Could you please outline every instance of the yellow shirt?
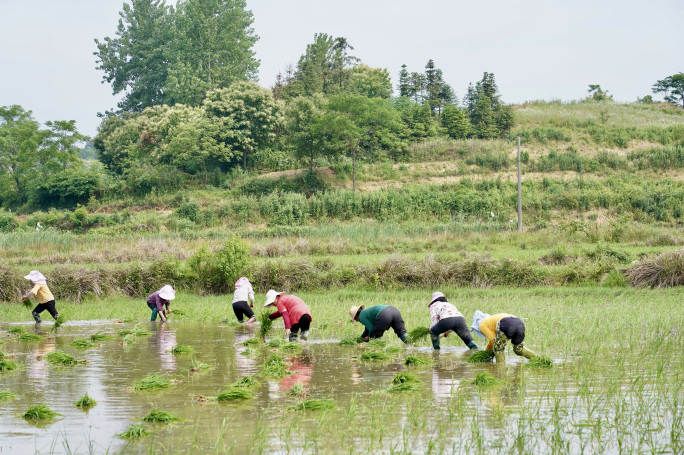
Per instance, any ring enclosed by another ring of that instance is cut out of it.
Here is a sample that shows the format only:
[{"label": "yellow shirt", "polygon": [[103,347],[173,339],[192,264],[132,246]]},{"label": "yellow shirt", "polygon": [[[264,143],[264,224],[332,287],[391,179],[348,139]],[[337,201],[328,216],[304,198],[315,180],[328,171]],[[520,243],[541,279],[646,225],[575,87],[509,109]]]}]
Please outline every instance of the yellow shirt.
[{"label": "yellow shirt", "polygon": [[515,317],[514,315],[503,313],[498,313],[487,317],[480,322],[479,329],[482,334],[488,339],[488,344],[485,350],[493,350],[493,344],[496,333],[496,326],[499,321],[504,318],[509,317]]},{"label": "yellow shirt", "polygon": [[55,299],[53,295],[46,284],[35,284],[30,292],[38,297],[40,303],[45,303]]}]

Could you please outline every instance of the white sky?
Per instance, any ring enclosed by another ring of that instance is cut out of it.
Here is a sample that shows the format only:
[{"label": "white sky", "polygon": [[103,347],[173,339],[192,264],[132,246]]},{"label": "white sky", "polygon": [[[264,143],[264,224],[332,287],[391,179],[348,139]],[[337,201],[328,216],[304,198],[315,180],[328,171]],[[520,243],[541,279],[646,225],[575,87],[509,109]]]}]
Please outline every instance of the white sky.
[{"label": "white sky", "polygon": [[[684,71],[684,0],[469,0],[345,0],[246,0],[254,15],[254,30],[261,37],[254,49],[260,61],[260,85],[270,87],[277,73],[288,64],[295,64],[316,32],[345,37],[355,49],[352,53],[369,66],[388,68],[395,90],[401,64],[406,64],[409,71],[423,72],[427,60],[432,58],[461,99],[469,83],[481,79],[483,71],[493,72],[505,102],[511,103],[537,99],[573,100],[585,97],[589,84],[599,84],[619,101],[632,101],[651,92],[651,87],[656,80]],[[49,120],[75,120],[79,131],[87,135],[95,135],[99,119],[96,114],[117,106],[109,84],[101,84],[103,73],[95,69],[95,38],[114,37],[123,0],[0,0],[0,106],[20,104],[42,122]]]}]

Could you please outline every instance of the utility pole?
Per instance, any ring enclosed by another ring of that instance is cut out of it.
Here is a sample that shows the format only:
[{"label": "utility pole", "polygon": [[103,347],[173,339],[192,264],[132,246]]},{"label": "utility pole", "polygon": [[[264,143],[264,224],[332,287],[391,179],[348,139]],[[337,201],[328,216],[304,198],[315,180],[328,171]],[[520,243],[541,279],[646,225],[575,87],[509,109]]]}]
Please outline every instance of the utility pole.
[{"label": "utility pole", "polygon": [[517,181],[518,203],[518,231],[522,233],[522,205],[521,182],[521,164],[520,141],[520,137],[518,137],[517,160]]}]

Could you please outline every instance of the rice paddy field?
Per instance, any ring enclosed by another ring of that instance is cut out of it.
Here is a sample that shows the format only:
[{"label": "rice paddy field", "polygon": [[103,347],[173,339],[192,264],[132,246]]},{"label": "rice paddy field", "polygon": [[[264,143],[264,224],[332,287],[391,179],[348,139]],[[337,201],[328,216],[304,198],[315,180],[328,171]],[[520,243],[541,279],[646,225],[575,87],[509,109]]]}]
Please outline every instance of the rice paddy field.
[{"label": "rice paddy field", "polygon": [[[310,339],[297,347],[285,342],[281,319],[260,339],[260,326],[236,325],[228,296],[199,297],[181,293],[173,303],[168,323],[151,323],[143,299],[114,298],[76,303],[57,302],[66,321],[55,330],[46,313],[42,325],[32,324],[30,313],[19,304],[0,305],[0,361],[16,363],[16,368],[0,370],[0,453],[449,453],[673,453],[684,452],[684,389],[684,341],[681,290],[592,287],[544,287],[522,289],[440,288],[469,320],[476,308],[492,314],[503,311],[519,315],[526,324],[525,346],[552,359],[552,366],[534,366],[507,348],[505,364],[467,362],[471,353],[455,335],[442,340],[442,350],[433,352],[428,336],[407,347],[389,330],[381,341],[368,344],[339,343],[359,336],[364,327],[349,320],[350,305],[392,304],[400,309],[409,331],[430,324],[427,303],[433,289],[378,291],[348,289],[299,293],[314,314]],[[56,352],[74,359],[62,364],[50,362]],[[41,336],[33,341],[19,338],[28,333]],[[264,300],[263,292],[257,295],[257,305]],[[87,396],[89,405],[77,405]]]}]

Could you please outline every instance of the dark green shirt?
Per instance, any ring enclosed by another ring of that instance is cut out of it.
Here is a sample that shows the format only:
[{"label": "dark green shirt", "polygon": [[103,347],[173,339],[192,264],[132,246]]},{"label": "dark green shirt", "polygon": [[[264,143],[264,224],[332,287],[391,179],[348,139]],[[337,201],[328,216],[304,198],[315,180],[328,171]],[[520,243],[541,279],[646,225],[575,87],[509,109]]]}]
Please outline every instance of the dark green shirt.
[{"label": "dark green shirt", "polygon": [[364,325],[368,334],[372,334],[375,324],[376,320],[380,312],[390,305],[376,305],[365,309],[361,310],[359,314],[359,322]]}]

